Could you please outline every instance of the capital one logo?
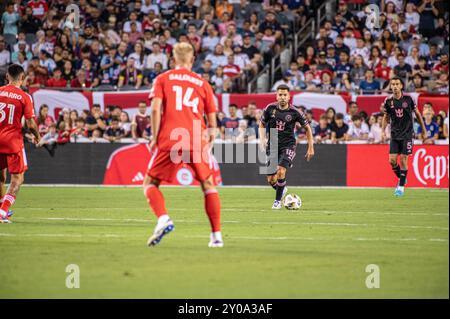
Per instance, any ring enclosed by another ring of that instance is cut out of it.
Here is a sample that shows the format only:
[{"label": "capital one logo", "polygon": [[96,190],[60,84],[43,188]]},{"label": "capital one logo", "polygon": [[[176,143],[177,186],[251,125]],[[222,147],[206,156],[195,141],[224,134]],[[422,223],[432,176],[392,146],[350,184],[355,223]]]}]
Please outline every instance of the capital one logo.
[{"label": "capital one logo", "polygon": [[396,116],[399,118],[403,117],[403,109],[395,109]]},{"label": "capital one logo", "polygon": [[414,171],[415,175],[419,182],[424,185],[428,185],[428,181],[433,182],[437,186],[441,185],[442,180],[447,176],[448,180],[449,168],[449,156],[445,157],[445,156],[428,155],[426,149],[422,148],[417,151],[414,156],[413,163]]}]

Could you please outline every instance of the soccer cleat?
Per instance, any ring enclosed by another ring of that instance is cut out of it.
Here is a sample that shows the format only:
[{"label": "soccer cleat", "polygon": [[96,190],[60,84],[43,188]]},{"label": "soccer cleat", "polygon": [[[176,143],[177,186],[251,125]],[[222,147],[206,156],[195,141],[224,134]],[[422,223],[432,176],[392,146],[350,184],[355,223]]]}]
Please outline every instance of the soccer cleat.
[{"label": "soccer cleat", "polygon": [[9,218],[15,213],[11,210],[8,210],[7,215],[8,219]]},{"label": "soccer cleat", "polygon": [[278,209],[276,210],[282,209],[282,205],[281,201],[279,201],[275,200],[273,204],[272,209]]},{"label": "soccer cleat", "polygon": [[147,245],[150,246],[154,246],[160,243],[160,242],[164,236],[174,230],[174,226],[173,222],[169,219],[167,222],[162,225],[158,225],[156,226],[153,234],[148,240]]},{"label": "soccer cleat", "polygon": [[12,223],[10,219],[7,217],[0,217],[0,224],[8,224]]},{"label": "soccer cleat", "polygon": [[397,187],[394,192],[394,196],[398,197],[402,197],[404,194],[404,188],[400,187]]},{"label": "soccer cleat", "polygon": [[217,240],[211,240],[208,245],[208,247],[213,248],[222,248],[224,245],[223,241]]}]

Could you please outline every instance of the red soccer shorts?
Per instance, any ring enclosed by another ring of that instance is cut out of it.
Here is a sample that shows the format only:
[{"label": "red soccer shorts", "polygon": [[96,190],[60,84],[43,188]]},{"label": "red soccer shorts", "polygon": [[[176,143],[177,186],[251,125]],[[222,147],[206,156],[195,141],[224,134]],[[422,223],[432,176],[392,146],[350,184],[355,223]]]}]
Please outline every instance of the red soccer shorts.
[{"label": "red soccer shorts", "polygon": [[[188,152],[185,154],[174,154],[169,151],[161,151],[157,148],[155,148],[148,166],[147,175],[162,181],[171,182],[175,179],[175,175],[178,170],[183,164],[183,162],[191,167],[195,174],[196,179],[201,182],[205,181],[209,176],[213,174],[213,164],[211,156],[207,155],[202,156],[200,152],[199,152],[194,156],[193,152]],[[186,158],[186,162],[182,160]]]},{"label": "red soccer shorts", "polygon": [[23,173],[28,169],[27,162],[26,154],[24,149],[22,148],[23,149],[19,152],[14,154],[0,154],[0,170],[7,168],[10,174],[18,174]]}]

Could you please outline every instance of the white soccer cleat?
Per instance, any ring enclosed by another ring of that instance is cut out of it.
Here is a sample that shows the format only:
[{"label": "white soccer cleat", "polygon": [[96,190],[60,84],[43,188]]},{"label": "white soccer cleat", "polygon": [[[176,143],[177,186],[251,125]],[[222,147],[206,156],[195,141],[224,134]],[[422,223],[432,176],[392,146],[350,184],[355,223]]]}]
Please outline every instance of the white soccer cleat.
[{"label": "white soccer cleat", "polygon": [[208,245],[208,247],[213,248],[221,248],[224,246],[224,242],[223,242],[221,233],[219,232],[215,233],[211,233],[210,236],[210,241]]},{"label": "white soccer cleat", "polygon": [[224,245],[223,241],[215,240],[214,241],[210,241],[208,245],[208,247],[213,248],[222,248]]},{"label": "white soccer cleat", "polygon": [[273,204],[272,209],[276,209],[277,210],[282,209],[282,205],[281,201],[279,201],[275,200]]},{"label": "white soccer cleat", "polygon": [[153,235],[148,239],[147,244],[149,246],[154,246],[160,243],[160,242],[164,236],[174,230],[174,226],[173,222],[169,219],[166,223],[159,224],[159,222],[155,228]]},{"label": "white soccer cleat", "polygon": [[0,224],[10,224],[12,223],[10,219],[7,217],[0,217]]}]

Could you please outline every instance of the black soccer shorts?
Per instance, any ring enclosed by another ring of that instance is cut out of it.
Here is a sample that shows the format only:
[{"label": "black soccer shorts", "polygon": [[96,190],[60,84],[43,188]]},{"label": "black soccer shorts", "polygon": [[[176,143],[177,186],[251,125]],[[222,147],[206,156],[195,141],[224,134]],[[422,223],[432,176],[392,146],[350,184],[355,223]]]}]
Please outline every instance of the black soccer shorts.
[{"label": "black soccer shorts", "polygon": [[[278,165],[287,169],[293,167],[293,161],[296,155],[296,146],[293,146],[288,148],[284,148],[278,151]],[[268,160],[267,158],[266,166],[269,167],[271,163],[270,160],[271,159],[270,152],[267,152]],[[272,175],[276,173],[275,171],[273,174],[266,174],[268,175]]]},{"label": "black soccer shorts", "polygon": [[411,139],[391,139],[390,144],[390,154],[394,154],[411,155],[413,151],[413,140]]}]

